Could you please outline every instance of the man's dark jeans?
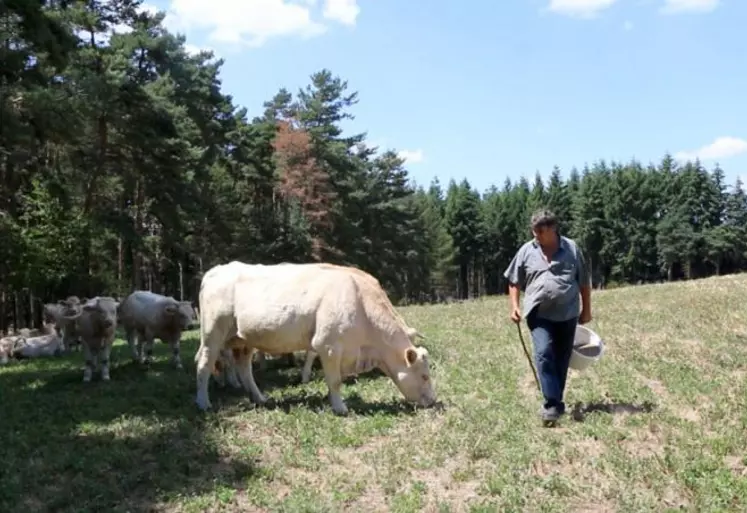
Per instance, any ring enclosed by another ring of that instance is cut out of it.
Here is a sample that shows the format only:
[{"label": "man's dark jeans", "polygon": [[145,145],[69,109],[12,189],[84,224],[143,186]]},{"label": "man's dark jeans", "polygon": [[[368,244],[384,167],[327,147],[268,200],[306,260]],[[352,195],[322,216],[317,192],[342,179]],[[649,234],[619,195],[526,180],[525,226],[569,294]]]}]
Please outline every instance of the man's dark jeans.
[{"label": "man's dark jeans", "polygon": [[539,318],[534,311],[527,317],[527,324],[530,330],[534,348],[535,362],[542,391],[545,400],[544,409],[555,407],[561,413],[565,411],[565,405],[563,401],[569,362],[572,352],[578,318],[565,321],[552,321]]}]

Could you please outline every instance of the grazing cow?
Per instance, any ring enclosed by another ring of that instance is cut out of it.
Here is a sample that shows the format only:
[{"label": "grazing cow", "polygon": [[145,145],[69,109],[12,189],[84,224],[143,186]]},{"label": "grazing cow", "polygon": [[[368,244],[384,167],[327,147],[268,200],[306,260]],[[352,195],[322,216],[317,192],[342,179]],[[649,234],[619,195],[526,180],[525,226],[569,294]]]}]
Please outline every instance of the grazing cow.
[{"label": "grazing cow", "polygon": [[82,304],[66,303],[63,312],[63,318],[75,321],[75,331],[81,336],[85,362],[83,382],[87,382],[91,380],[94,368],[100,366],[101,379],[107,382],[110,378],[109,361],[117,324],[117,311],[119,304],[114,298],[97,296]]},{"label": "grazing cow", "polygon": [[259,350],[272,355],[311,349],[319,355],[329,391],[330,403],[334,412],[343,416],[349,411],[340,394],[342,378],[379,368],[393,381],[407,400],[426,406],[435,403],[435,391],[430,376],[428,350],[412,344],[417,331],[407,326],[395,311],[384,290],[360,271],[344,267],[314,264],[252,265],[234,261],[211,268],[203,277],[200,290],[200,346],[195,356],[197,367],[197,406],[204,410],[210,408],[208,385],[211,373],[216,373],[216,362],[230,350],[243,386],[257,404],[268,400],[259,390],[253,376],[251,361],[254,351]]},{"label": "grazing cow", "polygon": [[[180,302],[173,298],[147,291],[135,291],[122,302],[119,309],[119,322],[125,330],[127,341],[131,350],[133,361],[150,364],[152,360],[154,338],[159,338],[171,347],[173,364],[178,370],[183,367],[180,354],[181,333],[192,326],[196,318],[192,304],[187,301]],[[145,348],[145,358],[143,354],[143,344]]]},{"label": "grazing cow", "polygon": [[57,334],[62,337],[63,350],[71,350],[75,348],[81,349],[81,342],[79,334],[75,331],[75,321],[64,318],[63,313],[68,306],[73,306],[88,302],[87,298],[81,299],[73,295],[64,300],[60,300],[56,303],[48,303],[43,305],[43,318],[45,323],[54,323]]},{"label": "grazing cow", "polygon": [[[381,288],[380,282],[370,274],[355,267],[350,267],[338,266],[333,264],[323,263],[315,264],[321,268],[336,269],[345,269],[358,275],[363,280],[367,281],[369,285],[375,288]],[[309,383],[313,366],[317,355],[312,349],[306,351],[305,363],[302,371],[301,380],[302,383]],[[265,353],[261,351],[257,351],[257,359],[260,369],[264,370],[266,367]],[[295,364],[295,359],[293,353],[286,354],[287,360],[287,364],[291,366]],[[398,313],[392,308],[392,313],[401,319]],[[416,336],[425,339],[420,333],[415,332]],[[230,365],[231,359],[227,358],[226,365]],[[280,265],[287,265],[285,264],[277,264]],[[403,324],[406,324],[403,319]],[[221,385],[224,383],[221,380]]]}]

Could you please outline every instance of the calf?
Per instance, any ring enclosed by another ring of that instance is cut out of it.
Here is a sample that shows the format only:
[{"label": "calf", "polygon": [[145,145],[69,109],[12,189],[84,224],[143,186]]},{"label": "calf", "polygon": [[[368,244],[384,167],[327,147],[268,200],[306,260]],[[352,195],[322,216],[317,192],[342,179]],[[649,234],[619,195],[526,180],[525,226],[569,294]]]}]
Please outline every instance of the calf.
[{"label": "calf", "polygon": [[88,302],[87,298],[81,299],[73,295],[64,300],[60,300],[56,303],[48,303],[44,305],[43,310],[44,323],[53,323],[57,332],[62,338],[63,350],[69,350],[82,347],[80,337],[75,328],[75,321],[64,318],[63,313],[66,308]]},{"label": "calf", "polygon": [[109,361],[117,324],[117,309],[119,305],[114,298],[97,296],[82,304],[65,303],[62,314],[63,318],[74,321],[76,331],[81,337],[85,361],[85,365],[83,381],[87,382],[91,381],[93,371],[100,367],[101,379],[107,382],[110,378]]},{"label": "calf", "polygon": [[135,291],[122,302],[119,308],[119,320],[125,331],[128,344],[131,350],[133,361],[150,364],[152,360],[154,338],[160,338],[162,342],[169,344],[172,352],[172,363],[178,370],[183,367],[180,354],[180,344],[182,332],[190,328],[196,318],[194,310],[190,302],[180,302],[173,298],[147,291]]}]

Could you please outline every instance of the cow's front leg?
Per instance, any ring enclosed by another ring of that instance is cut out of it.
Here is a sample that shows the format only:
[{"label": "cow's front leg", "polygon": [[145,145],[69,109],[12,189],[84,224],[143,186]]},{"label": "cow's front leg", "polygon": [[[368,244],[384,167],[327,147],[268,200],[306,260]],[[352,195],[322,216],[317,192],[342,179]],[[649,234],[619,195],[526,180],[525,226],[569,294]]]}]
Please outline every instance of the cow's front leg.
[{"label": "cow's front leg", "polygon": [[101,375],[101,379],[104,381],[110,381],[110,360],[111,348],[113,344],[113,340],[108,340],[99,351],[99,362],[101,367],[100,371]]},{"label": "cow's front leg", "polygon": [[147,365],[151,365],[153,360],[153,350],[155,335],[149,331],[147,329],[144,334],[144,341],[143,339],[144,346],[145,358],[144,363]]},{"label": "cow's front leg", "polygon": [[[341,369],[342,352],[335,346],[330,347],[323,347],[317,350],[322,366],[329,393],[329,399],[333,410],[337,415],[348,415],[348,409],[341,395],[342,380]],[[320,346],[314,345],[315,349]]]},{"label": "cow's front leg", "polygon": [[253,348],[241,347],[233,350],[233,355],[238,367],[239,376],[243,385],[245,390],[248,391],[253,401],[257,404],[265,404],[268,398],[262,394],[257,385],[253,376],[252,357],[255,350]]},{"label": "cow's front leg", "polygon": [[135,329],[125,329],[125,337],[127,341],[128,346],[130,350],[133,363],[140,363],[139,346],[139,338]]},{"label": "cow's front leg", "polygon": [[170,345],[172,353],[172,363],[176,369],[183,370],[183,366],[180,353],[180,337],[177,337]]},{"label": "cow's front leg", "polygon": [[83,376],[83,382],[90,382],[91,380],[94,368],[94,362],[91,349],[87,343],[82,343],[83,349],[85,365]]}]

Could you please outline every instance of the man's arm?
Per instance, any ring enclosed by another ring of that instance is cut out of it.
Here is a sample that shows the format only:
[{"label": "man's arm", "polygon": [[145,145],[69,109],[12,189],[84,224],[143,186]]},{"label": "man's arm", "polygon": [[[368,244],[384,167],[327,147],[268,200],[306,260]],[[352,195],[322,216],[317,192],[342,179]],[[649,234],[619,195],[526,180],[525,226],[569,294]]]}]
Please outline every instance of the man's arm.
[{"label": "man's arm", "polygon": [[509,293],[512,310],[519,309],[519,304],[520,291],[523,285],[525,279],[524,264],[523,260],[524,258],[523,248],[520,248],[513,258],[503,275],[509,281]]},{"label": "man's arm", "polygon": [[519,309],[520,299],[520,289],[518,284],[514,283],[509,283],[509,294],[511,306],[513,310]]}]

